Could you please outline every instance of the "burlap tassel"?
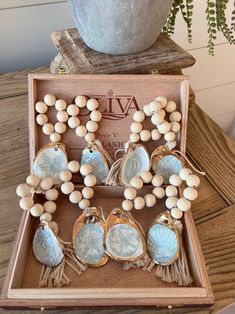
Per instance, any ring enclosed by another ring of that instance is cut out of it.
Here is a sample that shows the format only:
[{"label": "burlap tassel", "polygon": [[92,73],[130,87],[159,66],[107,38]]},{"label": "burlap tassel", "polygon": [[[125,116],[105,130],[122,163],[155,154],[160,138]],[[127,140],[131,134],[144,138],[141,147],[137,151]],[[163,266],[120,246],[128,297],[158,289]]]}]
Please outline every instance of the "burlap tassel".
[{"label": "burlap tassel", "polygon": [[105,180],[105,185],[115,186],[119,185],[120,172],[121,170],[122,158],[119,158],[113,163],[109,171],[109,173]]},{"label": "burlap tassel", "polygon": [[148,266],[151,260],[147,253],[146,255],[143,256],[143,257],[136,261],[128,262],[124,262],[123,267],[124,270],[128,270],[134,268],[143,268],[147,267],[147,264]]}]

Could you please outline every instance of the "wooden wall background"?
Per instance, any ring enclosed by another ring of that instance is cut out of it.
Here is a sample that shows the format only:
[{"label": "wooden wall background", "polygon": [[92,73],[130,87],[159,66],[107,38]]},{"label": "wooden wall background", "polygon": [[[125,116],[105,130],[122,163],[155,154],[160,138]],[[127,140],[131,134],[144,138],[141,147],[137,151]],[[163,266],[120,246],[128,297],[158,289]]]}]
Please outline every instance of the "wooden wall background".
[{"label": "wooden wall background", "polygon": [[[47,65],[55,55],[56,51],[51,42],[50,37],[50,32],[74,26],[68,6],[67,1],[63,0],[0,0],[0,36],[1,40],[0,51],[0,73],[38,66]],[[186,32],[186,28],[180,17],[177,21],[176,34],[173,38],[176,42],[191,53],[196,58],[197,62],[193,68],[185,70],[184,73],[191,75],[191,83],[196,93],[197,101],[202,108],[231,136],[235,139],[235,46],[229,46],[221,35],[217,37],[216,44],[216,50],[214,58],[207,55],[207,39],[205,13],[206,0],[198,0],[194,2],[194,8],[193,43],[188,45]],[[229,5],[232,5],[233,1],[229,0]]]}]

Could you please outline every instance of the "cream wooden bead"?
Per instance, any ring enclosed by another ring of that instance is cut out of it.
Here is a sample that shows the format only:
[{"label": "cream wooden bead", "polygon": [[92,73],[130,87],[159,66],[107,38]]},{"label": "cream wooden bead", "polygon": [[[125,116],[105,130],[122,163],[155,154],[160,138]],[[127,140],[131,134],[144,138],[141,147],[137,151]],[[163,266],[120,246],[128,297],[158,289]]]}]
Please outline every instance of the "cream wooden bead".
[{"label": "cream wooden bead", "polygon": [[133,177],[130,181],[130,185],[134,188],[138,190],[139,190],[143,187],[143,183],[142,179],[136,176],[137,177]]},{"label": "cream wooden bead", "polygon": [[66,182],[71,180],[72,178],[72,173],[70,171],[66,170],[62,171],[59,173],[59,176],[60,180]]},{"label": "cream wooden bead", "polygon": [[166,112],[170,113],[175,111],[177,107],[176,103],[175,102],[170,100],[171,101],[168,101],[164,109],[165,109]]},{"label": "cream wooden bead", "polygon": [[153,129],[151,132],[151,136],[152,140],[159,140],[161,137],[161,133],[157,130],[159,129]]},{"label": "cream wooden bead", "polygon": [[30,209],[30,214],[35,217],[40,217],[44,212],[44,208],[41,204],[37,203],[33,205]]},{"label": "cream wooden bead", "polygon": [[165,194],[165,192],[164,188],[160,187],[156,187],[152,190],[152,194],[156,196],[156,198],[160,199],[164,198]]},{"label": "cream wooden bead", "polygon": [[33,206],[34,202],[32,198],[28,196],[25,197],[24,197],[20,200],[19,204],[20,206],[23,210],[27,210],[31,208]]},{"label": "cream wooden bead", "polygon": [[50,188],[47,192],[46,190],[45,197],[48,201],[54,201],[58,199],[59,195],[58,191],[56,190],[58,189],[53,188],[51,190]]},{"label": "cream wooden bead", "polygon": [[188,176],[192,174],[192,173],[191,169],[187,168],[184,168],[180,170],[179,175],[182,180],[187,181],[185,180],[189,177]]},{"label": "cream wooden bead", "polygon": [[182,181],[180,177],[178,176],[180,175],[174,174],[172,175],[171,175],[169,179],[169,183],[174,186],[179,187],[182,183]]},{"label": "cream wooden bead", "polygon": [[61,189],[62,193],[67,195],[73,192],[74,190],[74,184],[71,182],[65,182],[61,184]]},{"label": "cream wooden bead", "polygon": [[191,187],[186,187],[188,188],[184,189],[183,194],[183,196],[187,199],[191,201],[193,201],[197,198],[198,194],[197,190]]},{"label": "cream wooden bead", "polygon": [[77,127],[75,133],[76,131],[77,136],[82,137],[84,137],[86,135],[87,131],[86,127],[81,125]]},{"label": "cream wooden bead", "polygon": [[169,141],[171,142],[166,142],[165,146],[169,149],[172,150],[173,150],[173,147],[174,149],[177,145],[177,142],[175,141]]},{"label": "cream wooden bead", "polygon": [[171,127],[171,131],[175,132],[173,133],[178,133],[180,130],[180,123],[173,121],[174,122],[170,122]]},{"label": "cream wooden bead", "polygon": [[39,101],[41,102],[37,102],[35,105],[35,108],[36,112],[41,113],[39,114],[43,114],[46,113],[48,109],[47,105],[43,102]]},{"label": "cream wooden bead", "polygon": [[90,114],[90,118],[92,121],[99,122],[102,118],[102,113],[100,111],[96,110],[94,112],[93,110]]},{"label": "cream wooden bead", "polygon": [[86,123],[86,127],[87,131],[93,133],[97,131],[98,129],[98,123],[94,121],[89,121]]},{"label": "cream wooden bead", "polygon": [[145,202],[146,207],[153,207],[156,203],[156,197],[152,194],[147,194],[144,196]]},{"label": "cream wooden bead", "polygon": [[165,134],[164,133],[164,137],[165,141],[170,142],[175,140],[175,133],[173,132],[169,132]]},{"label": "cream wooden bead", "polygon": [[148,104],[143,107],[143,112],[144,112],[146,116],[151,116],[152,114],[152,110],[151,112],[150,108]]},{"label": "cream wooden bead", "polygon": [[164,109],[161,109],[158,113],[158,114],[163,116],[165,119],[166,113]]},{"label": "cream wooden bead", "polygon": [[84,184],[89,187],[92,187],[96,185],[97,181],[96,177],[94,175],[90,174],[86,175],[88,176],[85,176],[84,180]]},{"label": "cream wooden bead", "polygon": [[87,142],[91,142],[95,140],[95,134],[90,132],[89,132],[85,135],[85,139]]},{"label": "cream wooden bead", "polygon": [[65,123],[61,122],[56,122],[54,127],[55,131],[56,132],[60,134],[62,134],[66,132],[66,127]]},{"label": "cream wooden bead", "polygon": [[151,118],[151,121],[153,125],[157,126],[164,122],[164,117],[163,115],[158,113],[154,113]]},{"label": "cream wooden bead", "polygon": [[84,210],[89,207],[90,207],[90,201],[87,199],[82,199],[79,203],[79,205],[80,209]]},{"label": "cream wooden bead", "polygon": [[67,167],[69,168],[67,169],[73,173],[77,173],[79,171],[80,167],[80,165],[78,161],[74,160],[69,162]]},{"label": "cream wooden bead", "polygon": [[79,113],[79,107],[73,104],[71,104],[67,107],[67,111],[68,115],[73,116],[77,116]]},{"label": "cream wooden bead", "polygon": [[48,122],[48,118],[45,114],[41,113],[37,115],[36,120],[37,123],[42,126]]},{"label": "cream wooden bead", "polygon": [[155,113],[159,111],[161,108],[161,104],[157,101],[153,101],[149,103],[149,108],[151,112],[155,112]]},{"label": "cream wooden bead", "polygon": [[136,210],[140,210],[144,208],[145,206],[145,201],[143,197],[138,196],[138,198],[137,196],[134,200],[134,207]]},{"label": "cream wooden bead", "polygon": [[46,212],[52,214],[56,211],[57,207],[56,203],[53,201],[46,201],[43,206],[45,211]]},{"label": "cream wooden bead", "polygon": [[46,191],[52,188],[53,184],[53,181],[51,177],[45,177],[45,178],[41,180],[40,185],[40,187],[41,189]]},{"label": "cream wooden bead", "polygon": [[151,136],[151,134],[149,130],[142,130],[139,135],[140,135],[140,137],[141,141],[146,142],[150,140]]},{"label": "cream wooden bead", "polygon": [[192,175],[194,174],[190,175],[189,175],[186,180],[186,183],[188,187],[193,187],[195,188],[199,186],[200,184],[200,180],[198,176],[196,175]]},{"label": "cream wooden bead", "polygon": [[86,105],[88,110],[91,111],[95,111],[99,106],[99,104],[97,100],[92,98],[88,100]]},{"label": "cream wooden bead", "polygon": [[80,171],[81,175],[85,176],[89,175],[92,171],[92,166],[89,164],[83,164],[82,166],[81,164]]},{"label": "cream wooden bead", "polygon": [[183,212],[177,208],[175,207],[176,208],[172,208],[171,211],[171,215],[174,219],[178,219],[182,218],[183,214]]},{"label": "cream wooden bead", "polygon": [[90,199],[94,196],[94,192],[93,188],[89,187],[84,187],[82,190],[82,195],[84,199]]},{"label": "cream wooden bead", "polygon": [[168,197],[165,202],[165,204],[168,209],[172,209],[172,208],[176,207],[176,206],[178,199],[177,197],[171,196],[173,197]]},{"label": "cream wooden bead", "polygon": [[61,122],[67,122],[69,117],[67,112],[65,111],[58,111],[56,116],[58,121]]},{"label": "cream wooden bead", "polygon": [[185,198],[183,197],[179,199],[178,198],[177,205],[178,209],[179,209],[184,212],[188,211],[189,210],[191,206],[191,202]]},{"label": "cream wooden bead", "polygon": [[87,103],[87,98],[84,96],[80,95],[76,97],[75,100],[75,104],[80,108],[85,108]]},{"label": "cream wooden bead", "polygon": [[43,125],[42,130],[45,135],[50,135],[54,132],[54,128],[53,124],[49,123],[47,123]]},{"label": "cream wooden bead", "polygon": [[160,102],[161,104],[161,108],[163,108],[167,105],[167,101],[166,97],[163,96],[159,96],[154,100]]},{"label": "cream wooden bead", "polygon": [[166,121],[165,121],[159,125],[158,126],[158,130],[161,134],[165,134],[169,132],[170,130],[170,123],[169,123]]},{"label": "cream wooden bead", "polygon": [[177,111],[175,111],[171,113],[169,117],[169,119],[170,121],[179,122],[181,121],[181,113]]},{"label": "cream wooden bead", "polygon": [[47,94],[44,96],[44,100],[45,104],[51,107],[55,105],[56,99],[55,95],[51,94]]},{"label": "cream wooden bead", "polygon": [[29,175],[26,179],[26,183],[35,188],[37,188],[38,187],[40,182],[40,178],[36,175],[34,174]]},{"label": "cream wooden bead", "polygon": [[69,198],[70,202],[74,204],[78,204],[82,199],[82,195],[80,191],[73,191],[69,196]]},{"label": "cream wooden bead", "polygon": [[143,181],[145,184],[146,182],[146,184],[151,182],[153,176],[152,175],[150,171],[144,171],[140,173],[140,177]]},{"label": "cream wooden bead", "polygon": [[139,142],[140,140],[140,135],[136,133],[131,133],[130,136],[130,142],[135,143]]},{"label": "cream wooden bead", "polygon": [[49,221],[49,226],[51,230],[52,230],[55,235],[57,235],[59,231],[59,229],[58,225],[55,221],[51,221],[50,223]]},{"label": "cream wooden bead", "polygon": [[163,177],[160,175],[154,175],[152,179],[152,185],[156,187],[160,187],[163,183]]},{"label": "cream wooden bead", "polygon": [[165,192],[166,196],[168,197],[177,196],[178,194],[178,190],[175,186],[171,185],[170,185],[166,187]]},{"label": "cream wooden bead", "polygon": [[70,128],[77,128],[80,124],[80,119],[77,117],[70,117],[68,120],[68,124]]},{"label": "cream wooden bead", "polygon": [[30,187],[26,184],[23,183],[23,184],[18,185],[16,190],[16,194],[20,197],[25,197],[30,195]]},{"label": "cream wooden bead", "polygon": [[55,107],[57,111],[62,111],[66,110],[67,106],[67,105],[66,101],[62,99],[58,99],[55,103]]},{"label": "cream wooden bead", "polygon": [[48,223],[52,221],[52,215],[49,213],[43,213],[40,217],[40,222],[47,222]]},{"label": "cream wooden bead", "polygon": [[133,120],[136,122],[143,122],[145,118],[145,116],[144,112],[140,111],[136,111],[133,115]]},{"label": "cream wooden bead", "polygon": [[122,206],[123,210],[127,211],[131,211],[133,208],[133,203],[129,200],[125,199],[127,200],[125,200],[122,202]]},{"label": "cream wooden bead", "polygon": [[54,143],[56,143],[60,142],[61,138],[61,135],[55,132],[51,134],[50,137],[50,141]]},{"label": "cream wooden bead", "polygon": [[130,128],[131,132],[134,133],[140,133],[142,131],[143,127],[141,123],[139,122],[132,122]]},{"label": "cream wooden bead", "polygon": [[128,200],[134,200],[137,196],[137,192],[134,188],[130,187],[129,187],[125,189],[124,192],[124,197]]}]

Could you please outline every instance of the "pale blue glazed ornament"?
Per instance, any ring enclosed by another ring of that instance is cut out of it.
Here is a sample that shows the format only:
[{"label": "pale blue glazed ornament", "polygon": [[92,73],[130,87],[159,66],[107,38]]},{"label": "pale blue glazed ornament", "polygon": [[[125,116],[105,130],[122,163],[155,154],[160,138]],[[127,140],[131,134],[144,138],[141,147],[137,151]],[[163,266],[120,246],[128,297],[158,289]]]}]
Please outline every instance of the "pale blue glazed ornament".
[{"label": "pale blue glazed ornament", "polygon": [[169,184],[169,179],[172,174],[179,174],[180,170],[183,168],[182,165],[181,161],[176,156],[172,155],[167,155],[158,160],[156,158],[154,164],[152,164],[152,166],[154,173],[162,176],[164,184]]}]

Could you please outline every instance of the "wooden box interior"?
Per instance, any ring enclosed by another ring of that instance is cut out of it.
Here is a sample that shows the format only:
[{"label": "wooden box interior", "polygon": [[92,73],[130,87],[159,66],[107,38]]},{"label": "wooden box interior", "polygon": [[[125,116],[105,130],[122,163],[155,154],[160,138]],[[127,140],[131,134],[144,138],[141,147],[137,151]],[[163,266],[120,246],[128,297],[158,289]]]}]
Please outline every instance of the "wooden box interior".
[{"label": "wooden box interior", "polygon": [[[184,241],[194,283],[189,287],[179,287],[175,284],[164,283],[156,278],[153,270],[151,273],[136,269],[124,271],[121,264],[111,260],[103,267],[95,269],[90,268],[80,277],[74,275],[67,267],[65,272],[73,279],[70,286],[62,288],[48,288],[38,289],[37,287],[41,266],[35,259],[32,252],[32,238],[38,223],[37,219],[24,212],[13,252],[11,258],[2,296],[1,304],[5,306],[24,307],[70,307],[93,306],[165,306],[169,305],[178,306],[194,304],[200,304],[209,305],[214,301],[207,275],[204,261],[191,213],[187,212],[184,217]],[[99,98],[103,119],[100,125],[97,137],[112,156],[116,150],[121,148],[130,135],[129,126],[132,120],[132,114],[159,95],[163,95],[170,99],[175,100],[182,115],[182,125],[180,135],[178,139],[179,144],[178,149],[184,152],[186,144],[187,113],[188,107],[188,90],[189,86],[188,77],[182,76],[138,75],[38,75],[34,74],[29,76],[29,118],[30,140],[30,159],[32,164],[36,152],[45,144],[49,142],[48,137],[42,134],[41,128],[36,125],[35,120],[34,102],[41,100],[46,93],[55,94],[57,98],[63,98],[70,104],[78,94]],[[70,241],[74,223],[81,213],[80,209],[69,202],[67,196],[60,196],[56,213],[53,218],[60,225],[60,236],[65,240]],[[95,197],[92,201],[92,206],[102,206],[107,213],[114,207],[120,207],[123,197],[123,187],[95,186]],[[69,129],[62,137],[62,142],[66,144],[69,160],[73,159],[80,160],[81,153],[86,144],[84,140],[77,137],[74,130]],[[154,208],[137,211],[133,211],[133,215],[141,224],[145,231],[158,214],[165,209],[164,202],[159,200]],[[55,108],[50,108],[48,114],[49,120],[54,122]],[[150,154],[159,143],[149,142],[147,146]],[[147,185],[141,193],[145,193],[152,188]],[[87,118],[84,110],[82,124]],[[77,186],[81,185],[78,179]]]}]

